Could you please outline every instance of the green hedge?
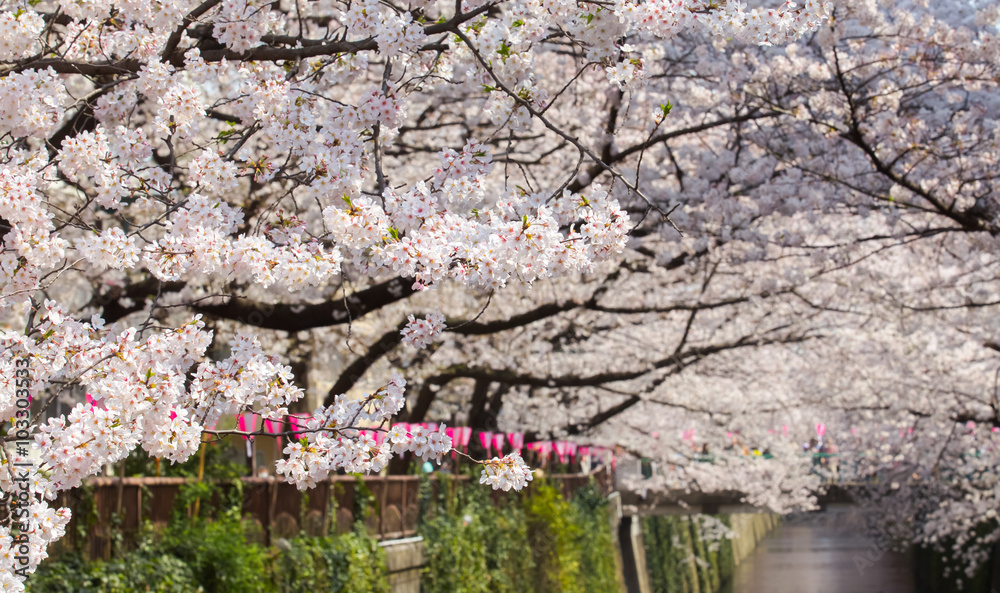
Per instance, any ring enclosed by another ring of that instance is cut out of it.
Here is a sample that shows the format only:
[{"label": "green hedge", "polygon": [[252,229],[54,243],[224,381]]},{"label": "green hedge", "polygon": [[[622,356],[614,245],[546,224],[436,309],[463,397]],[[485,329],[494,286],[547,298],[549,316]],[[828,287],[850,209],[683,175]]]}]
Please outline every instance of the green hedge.
[{"label": "green hedge", "polygon": [[527,493],[505,495],[499,507],[493,505],[486,490],[476,484],[453,491],[446,485],[437,488],[438,499],[428,500],[430,488],[424,490],[424,518],[420,531],[425,539],[427,562],[421,590],[431,593],[618,593],[614,549],[606,501],[591,487],[578,492],[571,501],[564,500],[558,490],[545,482],[539,482]]},{"label": "green hedge", "polygon": [[668,516],[646,517],[642,522],[647,567],[653,593],[712,593],[732,577],[735,566],[731,540],[718,537],[717,533],[710,536],[705,526],[707,521],[721,521],[726,528],[730,527],[730,518],[724,515],[716,518],[696,516]]},{"label": "green hedge", "polygon": [[302,537],[286,542],[279,542],[279,548],[284,552],[277,555],[272,565],[272,577],[279,593],[313,593],[317,592],[346,593],[389,593],[384,550],[362,530],[358,529],[355,533],[346,534],[333,538]]},{"label": "green hedge", "polygon": [[83,562],[77,553],[45,562],[27,582],[28,593],[316,593],[385,593],[389,591],[384,552],[360,527],[356,532],[333,537],[301,537],[290,541],[280,540],[276,546],[269,549],[247,541],[245,534],[249,527],[241,521],[238,512],[230,510],[211,520],[200,519],[177,521],[161,534],[146,529],[137,549],[111,561]]},{"label": "green hedge", "polygon": [[[252,527],[240,519],[238,491],[225,509],[204,509],[205,518],[189,518],[184,511],[196,497],[209,500],[212,492],[185,489],[178,501],[178,511],[166,530],[145,529],[130,552],[117,547],[115,560],[85,562],[79,552],[45,562],[28,582],[29,593],[389,593],[384,550],[359,526],[356,532],[328,538],[307,537],[278,541],[270,549],[254,543],[258,537],[247,537]],[[478,484],[458,486],[452,481],[434,485],[435,479],[426,479],[422,485],[420,534],[425,538],[427,564],[422,580],[425,593],[620,593],[607,502],[593,486],[579,490],[568,502],[554,486],[539,480],[528,492],[495,495]]]}]

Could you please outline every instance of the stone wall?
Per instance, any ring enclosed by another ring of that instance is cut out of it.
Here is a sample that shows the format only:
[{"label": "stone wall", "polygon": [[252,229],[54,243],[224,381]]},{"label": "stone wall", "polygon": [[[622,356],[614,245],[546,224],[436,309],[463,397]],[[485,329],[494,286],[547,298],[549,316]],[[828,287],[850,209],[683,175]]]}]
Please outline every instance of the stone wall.
[{"label": "stone wall", "polygon": [[[627,593],[714,593],[731,578],[736,567],[752,553],[760,542],[778,523],[778,517],[774,515],[756,513],[709,516],[670,515],[624,519],[633,525],[630,545],[622,545]],[[732,538],[721,537],[727,530],[732,532]]]},{"label": "stone wall", "polygon": [[425,562],[423,537],[412,537],[403,539],[383,541],[379,545],[386,551],[386,567],[389,574],[389,582],[392,593],[420,593],[420,587],[421,572]]},{"label": "stone wall", "polygon": [[[711,542],[702,531],[701,520],[688,516],[643,517],[622,515],[620,499],[613,493],[609,498],[611,529],[615,545],[614,553],[622,592],[630,593],[712,593],[732,575],[733,569],[748,557],[767,534],[779,524],[778,516],[769,514],[738,514],[717,516],[734,534],[733,539]],[[392,593],[420,593],[420,578],[425,562],[423,537],[414,537],[380,542],[387,555],[386,563]]]},{"label": "stone wall", "polygon": [[730,515],[730,528],[736,535],[732,541],[734,566],[737,566],[752,553],[763,538],[778,525],[779,519],[777,515],[758,513],[753,514],[736,514]]}]

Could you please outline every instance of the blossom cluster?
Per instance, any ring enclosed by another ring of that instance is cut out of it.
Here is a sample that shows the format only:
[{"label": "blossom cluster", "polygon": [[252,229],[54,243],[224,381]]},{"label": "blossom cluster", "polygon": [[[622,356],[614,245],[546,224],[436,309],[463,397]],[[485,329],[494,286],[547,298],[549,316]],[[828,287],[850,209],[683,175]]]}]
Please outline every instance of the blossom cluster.
[{"label": "blossom cluster", "polygon": [[353,400],[343,395],[337,397],[333,405],[316,410],[307,422],[298,441],[290,442],[283,451],[287,458],[277,461],[276,472],[301,489],[310,488],[338,469],[353,473],[379,472],[386,466],[393,455],[401,455],[409,451],[422,458],[440,460],[443,455],[451,450],[452,443],[443,426],[433,431],[416,425],[408,432],[398,425],[389,430],[380,443],[366,433],[359,432],[359,426],[380,426],[401,409],[404,402],[403,391],[406,382],[396,373],[389,383],[374,393]]},{"label": "blossom cluster", "polygon": [[120,227],[112,227],[99,233],[82,237],[76,241],[76,247],[81,256],[85,258],[98,269],[104,269],[109,267],[121,270],[132,267],[138,262],[140,253],[135,244],[135,237],[128,237]]},{"label": "blossom cluster", "polygon": [[404,391],[406,382],[399,373],[394,373],[390,381],[373,393],[354,399],[342,394],[329,406],[315,410],[305,425],[299,429],[299,440],[290,442],[282,452],[288,457],[277,461],[276,472],[299,489],[310,488],[333,472],[341,469],[350,473],[376,473],[385,468],[392,456],[412,452],[418,457],[440,461],[442,456],[451,450],[452,444],[443,425],[432,431],[416,424],[408,431],[399,425],[393,426],[379,442],[366,431],[361,430],[362,426],[386,426],[390,418],[401,410],[405,402]]},{"label": "blossom cluster", "polygon": [[276,19],[271,13],[267,3],[250,0],[225,0],[220,6],[218,18],[214,23],[213,34],[217,40],[237,52],[243,52],[257,45],[260,41],[261,37],[273,27]]},{"label": "blossom cluster", "polygon": [[520,490],[526,486],[528,482],[532,480],[532,471],[524,462],[519,453],[512,452],[502,458],[494,458],[485,462],[479,483],[489,485],[496,489],[500,489],[504,491],[515,490]]},{"label": "blossom cluster", "polygon": [[423,349],[436,340],[444,330],[446,326],[444,315],[439,312],[434,312],[421,319],[416,319],[412,314],[408,318],[408,322],[401,332],[403,343],[414,348]]}]

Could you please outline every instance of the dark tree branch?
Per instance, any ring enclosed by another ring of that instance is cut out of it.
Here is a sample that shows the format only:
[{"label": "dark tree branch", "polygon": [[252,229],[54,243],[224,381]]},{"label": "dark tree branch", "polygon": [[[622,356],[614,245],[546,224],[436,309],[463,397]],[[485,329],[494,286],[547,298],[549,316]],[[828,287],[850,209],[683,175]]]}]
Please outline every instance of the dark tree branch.
[{"label": "dark tree branch", "polygon": [[213,317],[233,320],[261,328],[294,332],[343,324],[386,306],[404,299],[415,293],[412,280],[399,277],[357,292],[342,299],[332,299],[322,303],[301,305],[260,303],[243,299],[230,299],[228,303],[216,305],[201,305],[192,307],[195,311]]},{"label": "dark tree branch", "polygon": [[331,405],[335,397],[348,391],[368,370],[372,365],[399,345],[402,339],[401,331],[405,326],[404,322],[397,327],[386,332],[374,343],[368,347],[367,352],[350,363],[340,374],[337,380],[328,392],[324,405]]},{"label": "dark tree branch", "polygon": [[[187,285],[183,282],[162,282],[151,276],[147,276],[144,280],[122,287],[112,287],[102,294],[94,294],[88,306],[96,307],[101,309],[101,315],[105,322],[113,323],[129,315],[143,310],[147,299],[152,298],[161,293],[180,291]],[[131,300],[132,304],[125,306],[119,301],[124,298]]]},{"label": "dark tree branch", "polygon": [[[201,56],[207,63],[225,60],[236,62],[263,61],[273,62],[282,61],[296,61],[312,57],[336,55],[378,50],[377,41],[373,38],[356,41],[338,41],[309,43],[310,40],[301,40],[294,38],[302,47],[277,47],[265,45],[241,53],[226,49],[213,49],[202,51]],[[39,58],[19,62],[3,71],[0,76],[31,69],[42,69],[51,68],[58,74],[80,74],[90,76],[111,76],[138,73],[144,63],[134,59],[130,59],[101,63],[77,62],[61,58]],[[474,10],[456,15],[448,21],[423,27],[425,35],[432,36],[455,30],[464,23],[475,18],[491,9],[493,4],[489,3]],[[165,48],[171,50],[164,53],[163,59],[177,68],[184,68],[184,48],[169,48],[180,38],[190,19],[185,18],[184,25],[174,32]],[[447,45],[439,43],[428,43],[422,47],[421,51],[440,51],[448,49]],[[206,2],[192,13],[193,15],[206,6],[211,7],[212,2]],[[290,40],[275,38],[271,42],[284,43]]]},{"label": "dark tree branch", "polygon": [[549,303],[527,312],[513,316],[507,319],[487,322],[449,322],[448,325],[454,329],[447,330],[462,335],[486,335],[516,328],[581,307],[581,303],[573,301],[569,301],[562,303]]},{"label": "dark tree branch", "polygon": [[595,387],[607,384],[632,380],[640,378],[655,371],[675,367],[674,372],[681,370],[696,361],[710,355],[736,349],[761,346],[804,342],[816,338],[808,334],[776,337],[755,337],[745,336],[737,340],[723,343],[696,347],[691,347],[654,362],[642,368],[628,371],[606,372],[587,375],[577,375],[573,374],[554,377],[546,377],[523,373],[508,369],[498,369],[458,365],[428,379],[427,383],[442,385],[456,379],[463,378],[545,388],[568,388]]},{"label": "dark tree branch", "polygon": [[473,389],[469,408],[468,425],[475,430],[484,430],[486,418],[485,415],[486,406],[488,402],[489,390],[491,383],[488,381],[476,381]]}]

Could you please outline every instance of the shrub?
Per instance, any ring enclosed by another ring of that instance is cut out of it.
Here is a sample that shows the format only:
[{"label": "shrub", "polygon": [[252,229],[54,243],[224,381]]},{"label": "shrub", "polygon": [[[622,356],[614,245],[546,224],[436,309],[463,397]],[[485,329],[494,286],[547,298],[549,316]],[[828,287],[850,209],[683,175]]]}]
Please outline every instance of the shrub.
[{"label": "shrub", "polygon": [[262,593],[273,591],[266,569],[267,552],[261,546],[247,542],[244,534],[245,527],[238,508],[234,507],[222,513],[214,521],[196,518],[185,521],[175,521],[166,532],[162,542],[163,550],[183,560],[192,571],[196,582],[208,593],[227,593],[231,592]]},{"label": "shrub", "polygon": [[120,559],[109,562],[102,561],[85,563],[76,555],[65,557],[56,562],[43,563],[37,572],[26,584],[28,593],[194,593],[202,590],[196,583],[193,572],[181,559],[168,554],[152,555],[137,551],[128,554]]},{"label": "shrub", "polygon": [[580,538],[580,530],[572,519],[572,507],[562,497],[558,490],[545,482],[540,482],[528,498],[525,507],[528,531],[532,554],[535,560],[534,583],[536,593],[583,593],[580,571],[580,556],[575,546]]},{"label": "shrub", "polygon": [[364,530],[363,525],[359,524],[354,532],[334,537],[301,537],[291,540],[278,540],[271,563],[271,573],[278,593],[313,593],[317,592],[344,593],[389,593],[389,588],[385,560],[385,552]]},{"label": "shrub", "polygon": [[579,546],[582,570],[583,588],[587,593],[619,593],[620,589],[618,579],[613,536],[611,532],[609,509],[607,501],[594,486],[590,486],[578,492],[573,499],[574,514],[573,519],[579,530]]},{"label": "shrub", "polygon": [[422,590],[431,593],[522,593],[532,591],[539,593],[617,593],[618,587],[613,544],[606,502],[594,488],[579,492],[572,503],[565,501],[557,489],[544,483],[537,483],[529,494],[512,495],[504,499],[505,504],[495,507],[485,493],[474,486],[455,491],[442,487],[437,500],[426,500],[430,489],[425,489],[425,517],[420,530],[425,539],[427,561]]}]

